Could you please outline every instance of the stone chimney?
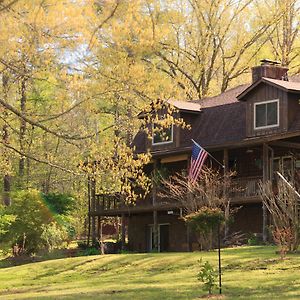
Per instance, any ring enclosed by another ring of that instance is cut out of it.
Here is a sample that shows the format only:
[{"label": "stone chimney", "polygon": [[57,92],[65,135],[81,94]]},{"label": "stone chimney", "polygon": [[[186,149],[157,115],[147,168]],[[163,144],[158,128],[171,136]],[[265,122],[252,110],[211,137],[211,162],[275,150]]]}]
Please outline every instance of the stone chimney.
[{"label": "stone chimney", "polygon": [[289,68],[281,66],[279,62],[274,61],[266,59],[262,59],[264,60],[261,60],[261,65],[252,68],[252,81],[253,83],[264,77],[268,78],[281,80],[288,81],[288,77],[287,73],[288,69]]}]

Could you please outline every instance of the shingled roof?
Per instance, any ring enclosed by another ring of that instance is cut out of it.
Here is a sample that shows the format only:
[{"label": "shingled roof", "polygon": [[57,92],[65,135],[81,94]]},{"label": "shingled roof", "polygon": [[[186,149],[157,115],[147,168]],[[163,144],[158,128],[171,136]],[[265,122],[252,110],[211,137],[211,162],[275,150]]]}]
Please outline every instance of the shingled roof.
[{"label": "shingled roof", "polygon": [[[201,113],[199,114],[193,119],[191,137],[204,147],[215,148],[218,146],[234,144],[247,140],[246,131],[246,103],[243,101],[239,101],[238,97],[248,91],[254,84],[243,84],[229,90],[216,96],[189,102],[180,102],[182,108],[187,107],[192,104],[196,104],[201,106]],[[275,85],[288,91],[296,91],[300,92],[300,76],[293,77],[294,81],[285,81],[266,78],[262,78],[261,81],[270,84]],[[138,133],[134,140],[134,145],[136,146],[137,152],[142,152],[146,150],[145,148],[146,134]],[[299,113],[299,117],[296,117],[288,131],[300,131],[300,111]],[[181,147],[176,150],[187,149],[191,146],[191,142],[188,140],[182,140],[180,146]],[[175,147],[172,151],[176,151]]]},{"label": "shingled roof", "polygon": [[244,84],[231,89],[219,95],[197,101],[197,102],[201,104],[202,112],[197,118],[192,125],[192,135],[196,141],[197,141],[204,147],[239,141],[246,137],[245,121],[246,109],[245,103],[238,101],[237,96],[250,85]]}]

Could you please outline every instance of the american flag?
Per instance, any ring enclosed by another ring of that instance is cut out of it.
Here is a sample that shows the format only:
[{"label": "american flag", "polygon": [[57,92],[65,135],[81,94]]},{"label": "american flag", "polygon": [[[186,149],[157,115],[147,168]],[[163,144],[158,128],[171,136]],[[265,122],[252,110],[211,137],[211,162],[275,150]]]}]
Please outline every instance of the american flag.
[{"label": "american flag", "polygon": [[192,140],[193,142],[192,152],[190,169],[188,178],[191,183],[195,183],[196,182],[198,178],[203,165],[208,155],[208,152],[203,149],[199,144]]}]

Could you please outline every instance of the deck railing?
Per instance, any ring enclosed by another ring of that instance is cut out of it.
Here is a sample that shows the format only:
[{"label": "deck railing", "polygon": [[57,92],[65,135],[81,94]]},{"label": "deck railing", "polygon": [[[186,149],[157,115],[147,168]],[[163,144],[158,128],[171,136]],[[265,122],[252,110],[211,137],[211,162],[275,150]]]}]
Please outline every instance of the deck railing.
[{"label": "deck railing", "polygon": [[240,198],[247,197],[255,197],[259,196],[259,183],[262,179],[262,177],[260,176],[253,176],[251,177],[243,177],[234,179],[234,182],[236,187],[236,191],[233,192],[232,197],[242,197]]},{"label": "deck railing", "polygon": [[[132,206],[152,206],[152,199],[151,194],[144,199],[136,202],[135,205],[131,205],[125,204],[122,199],[121,195],[116,193],[117,194],[100,194],[96,195],[96,210],[99,211],[115,210],[119,209],[128,208]],[[243,177],[234,179],[234,191],[230,193],[230,198],[240,198],[238,199],[253,197],[259,197],[259,183],[263,178],[260,176],[253,176],[251,177]],[[167,204],[166,199],[161,199],[158,196],[157,200],[157,204]]]},{"label": "deck railing", "polygon": [[96,197],[96,210],[101,211],[108,210],[112,210],[121,208],[123,204],[121,200],[120,194],[116,194],[97,194]]}]

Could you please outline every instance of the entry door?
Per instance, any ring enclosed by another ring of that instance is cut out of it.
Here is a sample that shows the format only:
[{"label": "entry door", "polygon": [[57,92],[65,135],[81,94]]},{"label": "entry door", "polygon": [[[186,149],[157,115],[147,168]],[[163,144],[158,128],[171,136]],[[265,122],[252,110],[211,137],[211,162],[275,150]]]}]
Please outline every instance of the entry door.
[{"label": "entry door", "polygon": [[[169,224],[159,224],[158,227],[158,252],[163,252],[168,251],[169,247]],[[149,226],[148,237],[149,252],[154,251],[154,228],[153,224],[150,224]]]},{"label": "entry door", "polygon": [[160,235],[159,233],[160,247],[160,252],[165,252],[169,250],[169,225],[167,224],[163,224],[159,226],[160,231],[159,229]]}]

